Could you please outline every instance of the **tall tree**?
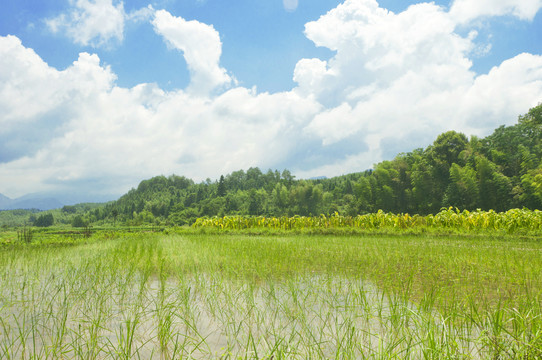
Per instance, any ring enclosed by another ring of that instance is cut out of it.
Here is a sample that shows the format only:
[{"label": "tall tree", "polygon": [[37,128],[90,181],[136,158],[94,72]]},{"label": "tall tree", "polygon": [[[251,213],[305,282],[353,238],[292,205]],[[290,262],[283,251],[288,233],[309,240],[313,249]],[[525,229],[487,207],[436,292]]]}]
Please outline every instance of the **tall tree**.
[{"label": "tall tree", "polygon": [[226,195],[226,191],[225,180],[223,175],[221,175],[220,178],[218,185],[217,192],[217,196],[219,197],[223,197]]}]

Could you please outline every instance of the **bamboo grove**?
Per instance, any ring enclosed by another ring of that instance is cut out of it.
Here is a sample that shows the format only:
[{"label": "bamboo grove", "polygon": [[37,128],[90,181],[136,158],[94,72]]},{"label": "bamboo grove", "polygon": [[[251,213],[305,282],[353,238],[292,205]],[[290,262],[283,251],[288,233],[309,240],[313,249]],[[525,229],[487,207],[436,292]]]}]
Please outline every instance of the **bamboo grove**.
[{"label": "bamboo grove", "polygon": [[520,233],[535,233],[542,230],[542,210],[512,209],[505,212],[485,211],[478,210],[473,212],[451,208],[441,210],[437,214],[424,216],[416,215],[387,213],[380,211],[371,214],[352,216],[342,216],[337,213],[330,216],[321,215],[316,217],[293,216],[269,217],[230,216],[207,218],[199,218],[192,227],[199,228],[213,228],[223,230],[263,229],[282,230],[329,229],[351,228],[365,230],[388,229],[406,230],[411,229],[435,229],[440,230],[451,229],[459,231],[482,231],[487,230]]}]

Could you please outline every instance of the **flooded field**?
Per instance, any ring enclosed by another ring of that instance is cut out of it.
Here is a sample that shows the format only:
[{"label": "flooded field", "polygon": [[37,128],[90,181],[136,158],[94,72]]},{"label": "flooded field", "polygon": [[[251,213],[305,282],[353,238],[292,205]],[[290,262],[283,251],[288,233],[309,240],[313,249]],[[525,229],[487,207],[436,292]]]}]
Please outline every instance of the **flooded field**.
[{"label": "flooded field", "polygon": [[[91,242],[77,246],[5,248],[0,251],[0,359],[207,359],[211,358],[288,359],[367,358],[371,359],[498,358],[537,358],[542,341],[539,276],[540,246],[536,243],[499,243],[511,264],[492,264],[500,273],[488,274],[469,257],[471,268],[465,267],[467,259],[460,256],[465,249],[476,258],[477,248],[468,249],[468,240],[449,239],[433,248],[443,257],[451,246],[458,250],[453,261],[463,273],[476,272],[486,288],[476,293],[465,293],[465,287],[450,280],[454,277],[448,261],[433,263],[435,272],[424,275],[428,254],[414,252],[431,245],[434,240],[418,238],[332,239],[309,237],[231,237],[224,239],[207,235],[190,237],[145,235]],[[521,274],[513,254],[528,250]],[[409,252],[419,261],[408,278],[405,267],[412,266]],[[490,254],[488,242],[479,241],[480,248]],[[496,286],[491,276],[501,278],[500,287]],[[401,244],[404,248],[396,253],[390,250]],[[483,261],[504,261],[494,256]],[[448,275],[435,280],[433,273]]]}]

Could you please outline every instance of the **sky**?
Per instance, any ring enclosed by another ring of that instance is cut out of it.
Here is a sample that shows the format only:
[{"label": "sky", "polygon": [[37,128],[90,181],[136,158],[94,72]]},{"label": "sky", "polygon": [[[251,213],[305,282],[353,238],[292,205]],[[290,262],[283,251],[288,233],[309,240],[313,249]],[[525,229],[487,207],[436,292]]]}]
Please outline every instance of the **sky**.
[{"label": "sky", "polygon": [[399,153],[429,146],[440,133],[453,129],[469,136],[485,136],[501,125],[514,125],[519,117],[542,100],[542,0],[442,0],[431,2],[404,0],[130,0],[3,0],[0,4],[0,193],[12,198],[31,193],[71,193],[81,201],[114,199],[151,176],[177,174],[199,181],[255,166],[261,169],[289,169],[297,178],[328,177],[366,170],[382,160],[389,160]]}]

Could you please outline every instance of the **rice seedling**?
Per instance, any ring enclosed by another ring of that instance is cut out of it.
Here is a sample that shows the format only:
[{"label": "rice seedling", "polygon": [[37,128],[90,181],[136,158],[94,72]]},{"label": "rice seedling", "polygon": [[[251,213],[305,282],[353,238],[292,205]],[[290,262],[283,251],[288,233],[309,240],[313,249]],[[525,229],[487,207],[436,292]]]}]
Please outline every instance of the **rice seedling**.
[{"label": "rice seedling", "polygon": [[80,243],[56,247],[37,244],[9,246],[0,250],[0,359],[169,359],[190,358],[209,359],[433,359],[540,358],[542,345],[542,245],[536,238],[507,236],[363,235],[316,235],[279,233],[272,236],[215,233],[207,234],[191,231],[180,235],[146,234],[127,234],[105,239],[95,233]]}]

